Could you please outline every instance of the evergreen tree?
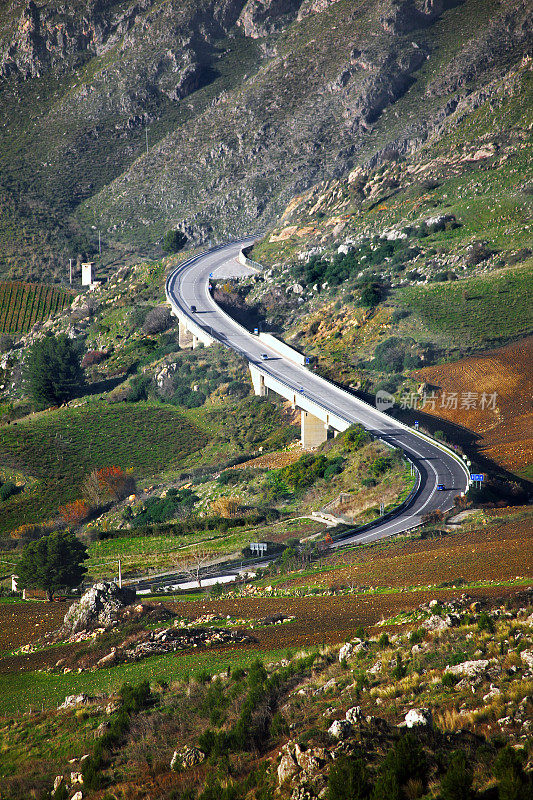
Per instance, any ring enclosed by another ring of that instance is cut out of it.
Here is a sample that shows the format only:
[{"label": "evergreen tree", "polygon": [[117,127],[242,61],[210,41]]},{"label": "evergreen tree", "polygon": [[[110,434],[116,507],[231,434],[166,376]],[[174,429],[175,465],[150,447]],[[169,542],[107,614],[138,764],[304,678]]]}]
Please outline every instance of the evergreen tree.
[{"label": "evergreen tree", "polygon": [[451,757],[448,769],[441,782],[441,793],[443,800],[470,800],[473,794],[472,789],[473,776],[471,771],[468,767],[467,757],[465,753],[461,751],[457,751]]},{"label": "evergreen tree", "polygon": [[166,233],[162,242],[162,249],[168,253],[173,253],[177,252],[183,248],[187,241],[187,237],[180,230],[171,230]]},{"label": "evergreen tree", "polygon": [[83,562],[87,557],[87,552],[85,547],[72,533],[64,531],[55,531],[48,535],[25,545],[18,566],[19,585],[23,588],[39,588],[45,590],[50,601],[55,594],[76,587],[80,584],[86,572]]},{"label": "evergreen tree", "polygon": [[26,375],[32,397],[38,406],[43,408],[49,405],[58,405],[72,398],[84,382],[83,373],[77,351],[73,343],[64,333],[56,337],[50,335],[35,343],[29,354],[26,367]]}]

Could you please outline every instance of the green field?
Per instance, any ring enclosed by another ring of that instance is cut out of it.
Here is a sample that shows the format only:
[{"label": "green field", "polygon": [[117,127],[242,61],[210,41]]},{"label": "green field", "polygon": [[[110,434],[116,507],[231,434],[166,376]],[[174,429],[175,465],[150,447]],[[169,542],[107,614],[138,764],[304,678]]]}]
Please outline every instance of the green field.
[{"label": "green field", "polygon": [[124,682],[137,683],[144,680],[154,682],[159,680],[172,681],[192,677],[204,671],[214,674],[225,671],[229,668],[245,667],[258,658],[275,661],[286,656],[285,651],[271,651],[267,653],[254,649],[212,652],[206,651],[157,656],[138,662],[92,672],[57,674],[29,672],[25,673],[0,675],[0,715],[55,707],[69,695],[84,693],[91,695],[102,693],[108,694],[118,690]]},{"label": "green field", "polygon": [[29,330],[36,322],[45,320],[52,315],[61,311],[72,302],[72,293],[51,285],[15,282],[0,282],[0,333],[23,333]]},{"label": "green field", "polygon": [[96,402],[75,408],[66,408],[25,419],[9,427],[0,427],[0,461],[3,466],[35,479],[31,487],[4,502],[1,509],[0,532],[5,532],[23,523],[43,520],[57,513],[58,506],[81,496],[81,485],[86,475],[93,469],[114,465],[131,471],[135,478],[148,477],[179,466],[187,456],[203,447],[207,439],[206,434],[197,426],[186,420],[176,408],[155,403],[115,404]]},{"label": "green field", "polygon": [[533,329],[533,262],[529,261],[524,267],[510,268],[455,282],[423,287],[409,287],[395,292],[394,299],[398,304],[407,308],[433,331],[445,335],[452,343],[478,346],[502,343],[511,339],[530,334]]}]

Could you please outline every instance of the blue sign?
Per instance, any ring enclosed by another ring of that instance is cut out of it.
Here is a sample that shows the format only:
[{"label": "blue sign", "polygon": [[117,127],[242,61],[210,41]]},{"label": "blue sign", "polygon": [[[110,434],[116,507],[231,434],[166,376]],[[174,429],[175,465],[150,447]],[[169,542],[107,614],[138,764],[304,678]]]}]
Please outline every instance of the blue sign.
[{"label": "blue sign", "polygon": [[415,421],[414,424],[415,427],[418,431],[419,426],[419,422],[417,421]]},{"label": "blue sign", "polygon": [[484,480],[484,474],[475,474],[471,473],[470,476],[470,480],[476,482],[483,482]]},{"label": "blue sign", "polygon": [[309,357],[305,357],[305,364],[309,364],[310,363],[310,359]]},{"label": "blue sign", "polygon": [[258,328],[254,328],[254,335],[258,335],[259,333],[259,332]]}]

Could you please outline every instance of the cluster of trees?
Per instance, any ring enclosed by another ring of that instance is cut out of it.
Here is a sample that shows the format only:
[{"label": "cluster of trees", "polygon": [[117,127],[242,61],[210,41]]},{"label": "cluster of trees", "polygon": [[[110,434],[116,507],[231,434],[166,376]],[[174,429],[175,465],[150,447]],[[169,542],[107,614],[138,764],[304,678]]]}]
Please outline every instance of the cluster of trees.
[{"label": "cluster of trees", "polygon": [[133,515],[129,505],[126,510],[126,519],[131,519],[133,527],[139,527],[163,523],[172,518],[188,515],[199,498],[190,488],[184,488],[179,490],[175,488],[170,488],[164,497],[147,499],[139,512]]},{"label": "cluster of trees", "polygon": [[[399,738],[382,763],[377,775],[373,782],[362,754],[341,757],[334,762],[328,778],[328,800],[407,800],[417,790],[419,796],[427,790],[429,770],[427,760],[416,736],[412,734],[407,734]],[[533,787],[530,776],[525,773],[520,755],[512,747],[504,747],[494,761],[493,773],[498,782],[498,800],[527,800]],[[473,788],[473,772],[465,752],[460,750],[451,754],[444,769],[440,784],[440,800],[475,800],[476,794]]]},{"label": "cluster of trees", "polygon": [[267,483],[266,495],[269,500],[276,500],[288,496],[291,492],[296,493],[300,492],[311,486],[317,479],[322,478],[327,480],[342,472],[344,468],[345,459],[341,456],[329,458],[322,454],[304,454],[294,463],[273,472],[268,476]]}]

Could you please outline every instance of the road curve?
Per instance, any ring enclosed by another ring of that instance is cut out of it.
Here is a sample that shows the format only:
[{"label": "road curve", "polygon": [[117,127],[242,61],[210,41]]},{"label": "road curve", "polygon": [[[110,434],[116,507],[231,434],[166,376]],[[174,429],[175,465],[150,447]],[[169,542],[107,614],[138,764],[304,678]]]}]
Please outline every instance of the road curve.
[{"label": "road curve", "polygon": [[[212,338],[239,353],[250,363],[279,380],[298,393],[303,391],[305,396],[351,424],[360,423],[374,435],[391,445],[401,449],[416,466],[420,476],[418,489],[405,507],[361,532],[349,535],[334,544],[339,546],[352,542],[365,543],[406,531],[418,525],[423,515],[432,510],[447,510],[453,506],[454,497],[468,489],[468,471],[461,459],[439,444],[413,430],[345,391],[331,384],[304,367],[289,361],[271,349],[222,311],[211,296],[209,286],[210,274],[235,262],[242,247],[253,242],[255,238],[251,237],[215,248],[181,263],[167,278],[166,289],[167,300],[176,312],[204,329]],[[444,485],[445,491],[438,490],[437,485]],[[269,360],[262,359],[265,352]]]}]

